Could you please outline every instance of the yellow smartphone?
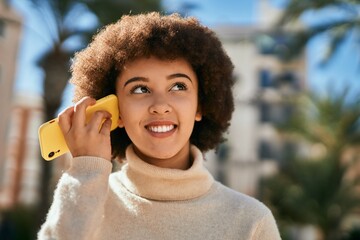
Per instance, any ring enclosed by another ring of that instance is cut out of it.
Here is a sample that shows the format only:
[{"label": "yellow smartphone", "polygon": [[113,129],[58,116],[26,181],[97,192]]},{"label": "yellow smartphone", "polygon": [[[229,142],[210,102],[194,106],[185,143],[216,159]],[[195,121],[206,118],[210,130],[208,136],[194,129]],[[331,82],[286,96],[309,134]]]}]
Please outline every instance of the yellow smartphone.
[{"label": "yellow smartphone", "polygon": [[[41,154],[44,159],[48,161],[52,160],[64,154],[69,151],[69,150],[59,125],[58,124],[58,117],[43,124],[39,127],[38,132]],[[111,94],[96,101],[96,104],[87,108],[86,111],[86,122],[88,122],[96,111],[103,110],[108,111],[112,115],[111,119],[112,121],[111,130],[115,130],[118,126],[119,112],[117,95]]]}]

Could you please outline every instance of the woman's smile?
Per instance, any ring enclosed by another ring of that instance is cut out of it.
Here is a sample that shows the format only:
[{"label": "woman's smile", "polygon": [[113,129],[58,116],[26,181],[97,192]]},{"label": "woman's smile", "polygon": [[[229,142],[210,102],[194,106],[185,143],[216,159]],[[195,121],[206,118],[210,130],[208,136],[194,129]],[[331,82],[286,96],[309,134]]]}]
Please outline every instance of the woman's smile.
[{"label": "woman's smile", "polygon": [[177,127],[178,126],[173,123],[169,122],[152,122],[144,127],[147,129],[151,136],[156,137],[163,138],[171,136],[176,130]]},{"label": "woman's smile", "polygon": [[161,125],[157,126],[146,126],[146,130],[147,128],[150,132],[159,133],[165,133],[169,132],[174,129],[175,129],[176,126],[174,125]]}]

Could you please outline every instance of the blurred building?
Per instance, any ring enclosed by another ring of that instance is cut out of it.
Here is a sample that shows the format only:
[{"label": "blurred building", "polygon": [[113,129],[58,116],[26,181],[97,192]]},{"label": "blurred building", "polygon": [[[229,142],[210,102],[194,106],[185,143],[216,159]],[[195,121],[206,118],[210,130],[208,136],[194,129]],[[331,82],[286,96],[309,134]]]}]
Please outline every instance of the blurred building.
[{"label": "blurred building", "polygon": [[274,125],[283,123],[289,118],[292,112],[292,107],[288,100],[292,96],[298,93],[306,88],[305,76],[306,72],[306,64],[304,56],[290,62],[282,62],[275,54],[275,49],[285,47],[282,36],[271,35],[270,31],[281,12],[277,9],[272,8],[267,0],[258,1],[257,16],[261,16],[255,24],[243,26],[220,26],[214,29],[223,43],[225,49],[235,65],[235,71],[236,83],[234,87],[235,109],[226,142],[220,147],[218,156],[210,152],[209,157],[209,167],[217,178],[232,188],[244,193],[254,196],[259,196],[257,191],[261,176],[272,174],[277,171],[277,166],[284,156],[284,150],[289,147],[277,132]]},{"label": "blurred building", "polygon": [[2,167],[3,171],[1,175],[0,202],[4,208],[8,208],[18,204],[32,205],[37,203],[39,199],[39,187],[41,174],[40,157],[37,130],[43,120],[43,101],[41,96],[31,95],[24,93],[15,93],[11,105],[11,110],[9,113],[10,122],[8,125],[8,134],[7,147],[4,160]]},{"label": "blurred building", "polygon": [[5,182],[3,178],[5,172],[4,163],[5,165],[6,152],[8,148],[6,143],[9,135],[9,127],[12,103],[13,83],[14,83],[16,68],[17,57],[21,35],[22,20],[20,16],[16,13],[2,0],[0,2],[0,195]]}]

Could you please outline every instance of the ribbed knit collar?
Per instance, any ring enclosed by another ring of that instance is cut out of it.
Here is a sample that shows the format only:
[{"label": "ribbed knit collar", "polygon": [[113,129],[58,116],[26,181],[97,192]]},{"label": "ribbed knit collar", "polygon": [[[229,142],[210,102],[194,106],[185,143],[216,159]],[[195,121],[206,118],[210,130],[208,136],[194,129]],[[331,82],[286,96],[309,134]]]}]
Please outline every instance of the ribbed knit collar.
[{"label": "ribbed knit collar", "polygon": [[203,164],[203,155],[199,149],[192,145],[190,149],[191,154],[194,160],[192,165],[189,169],[185,170],[162,168],[149,164],[139,158],[135,153],[131,144],[126,151],[126,155],[127,163],[122,168],[120,172],[120,182],[131,192],[142,197],[153,200],[173,201],[176,200],[186,200],[196,198],[201,196],[208,192],[214,181],[213,178]]}]

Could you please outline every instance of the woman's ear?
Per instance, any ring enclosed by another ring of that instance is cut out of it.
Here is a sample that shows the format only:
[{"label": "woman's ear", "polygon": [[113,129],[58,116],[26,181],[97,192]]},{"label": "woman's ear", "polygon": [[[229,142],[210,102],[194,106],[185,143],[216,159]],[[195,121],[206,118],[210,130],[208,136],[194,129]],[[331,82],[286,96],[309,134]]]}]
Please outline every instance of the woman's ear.
[{"label": "woman's ear", "polygon": [[195,121],[201,121],[202,119],[202,114],[200,110],[199,109],[196,113],[195,117]]},{"label": "woman's ear", "polygon": [[201,121],[202,119],[202,112],[200,104],[198,104],[197,109],[197,111],[195,117],[195,121]]}]

